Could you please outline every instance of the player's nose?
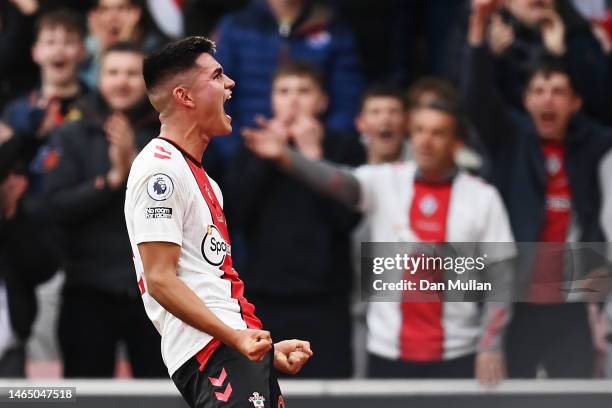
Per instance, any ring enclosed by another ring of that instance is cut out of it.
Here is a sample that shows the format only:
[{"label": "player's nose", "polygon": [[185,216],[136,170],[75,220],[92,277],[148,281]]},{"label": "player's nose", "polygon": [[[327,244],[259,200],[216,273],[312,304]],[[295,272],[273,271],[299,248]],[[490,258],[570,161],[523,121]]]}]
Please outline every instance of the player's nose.
[{"label": "player's nose", "polygon": [[226,78],[225,83],[225,88],[230,90],[234,88],[235,86],[235,81],[230,78],[229,76],[225,75]]}]

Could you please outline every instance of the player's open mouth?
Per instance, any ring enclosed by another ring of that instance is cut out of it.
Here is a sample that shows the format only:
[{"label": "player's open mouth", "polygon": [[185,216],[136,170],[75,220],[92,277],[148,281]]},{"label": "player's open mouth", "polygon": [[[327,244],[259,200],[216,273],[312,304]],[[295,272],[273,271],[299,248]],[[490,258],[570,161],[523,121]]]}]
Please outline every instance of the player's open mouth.
[{"label": "player's open mouth", "polygon": [[[232,98],[232,93],[231,91],[225,95],[224,98],[224,104],[229,100]],[[224,113],[227,119],[231,122],[232,119],[230,115],[228,115],[224,110]]]}]

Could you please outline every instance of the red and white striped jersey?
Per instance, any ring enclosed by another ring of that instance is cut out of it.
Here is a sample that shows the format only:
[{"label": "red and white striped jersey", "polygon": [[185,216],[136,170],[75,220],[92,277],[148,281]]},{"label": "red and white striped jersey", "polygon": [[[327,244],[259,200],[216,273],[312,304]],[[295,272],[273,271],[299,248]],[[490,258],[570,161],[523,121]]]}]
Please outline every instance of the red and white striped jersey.
[{"label": "red and white striped jersey", "polygon": [[146,312],[162,336],[161,345],[162,356],[170,375],[213,340],[211,336],[188,325],[167,311],[149,295],[142,261],[138,249],[138,244],[145,242],[170,242],[182,246],[178,266],[178,277],[203,300],[207,307],[226,324],[234,329],[261,328],[261,323],[254,313],[254,307],[243,296],[244,286],[232,264],[231,247],[226,221],[222,210],[223,200],[219,186],[207,176],[199,161],[191,157],[168,140],[158,138],[151,141],[135,159],[128,179],[125,206],[125,216],[133,253],[137,278]]},{"label": "red and white striped jersey", "polygon": [[[505,208],[497,190],[480,179],[460,171],[448,185],[429,185],[415,180],[417,171],[414,161],[394,164],[360,166],[354,173],[359,181],[361,189],[361,210],[366,214],[371,230],[371,242],[467,242],[484,243],[513,242],[513,237]],[[368,349],[371,353],[390,359],[401,359],[409,361],[436,361],[456,358],[476,352],[479,347],[485,348],[500,344],[499,339],[491,338],[500,335],[508,316],[506,309],[500,309],[483,324],[483,314],[475,302],[403,302],[396,302],[370,302],[368,310]],[[513,257],[515,253],[514,245],[500,246],[487,246],[487,262],[492,263]]]}]

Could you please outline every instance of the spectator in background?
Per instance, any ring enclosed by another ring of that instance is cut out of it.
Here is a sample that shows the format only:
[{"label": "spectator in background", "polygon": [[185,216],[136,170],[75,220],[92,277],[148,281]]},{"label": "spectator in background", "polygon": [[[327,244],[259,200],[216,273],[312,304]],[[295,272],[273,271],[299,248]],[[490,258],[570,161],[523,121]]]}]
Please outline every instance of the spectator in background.
[{"label": "spectator in background", "polygon": [[18,96],[35,86],[37,73],[36,68],[31,59],[30,52],[33,41],[33,29],[39,5],[37,0],[11,0],[0,2],[0,111],[9,100]]},{"label": "spectator in background", "polygon": [[374,164],[396,162],[406,160],[411,157],[405,124],[406,104],[402,92],[392,85],[388,84],[378,84],[370,87],[363,93],[360,111],[355,120],[356,127],[367,150],[367,163]]},{"label": "spectator in background", "polygon": [[84,55],[84,30],[80,16],[70,11],[58,10],[43,14],[36,23],[35,42],[32,48],[33,59],[40,67],[40,87],[10,103],[3,114],[3,119],[15,133],[11,139],[4,142],[2,148],[7,154],[3,159],[4,171],[2,187],[4,202],[4,220],[2,251],[2,263],[6,276],[7,297],[17,340],[13,354],[23,353],[37,310],[37,305],[34,290],[36,285],[50,278],[60,266],[60,256],[61,248],[56,227],[52,222],[42,195],[42,183],[44,177],[56,163],[56,158],[51,152],[48,146],[49,133],[63,122],[70,105],[85,92],[85,88],[78,80],[78,66]]},{"label": "spectator in background", "polygon": [[[352,131],[354,117],[358,108],[358,97],[361,93],[362,79],[359,61],[352,34],[331,12],[330,8],[312,0],[254,0],[246,9],[221,19],[217,32],[219,50],[217,58],[231,77],[241,84],[234,92],[234,96],[229,106],[234,122],[234,129],[253,125],[257,114],[270,115],[270,93],[273,74],[280,64],[287,61],[305,61],[316,65],[328,79],[329,107],[324,121],[331,130]],[[232,137],[215,140],[212,144],[212,152],[225,159],[229,158],[240,141],[236,131]]]},{"label": "spectator in background", "polygon": [[[35,37],[35,42],[31,50],[33,59],[40,68],[40,85],[26,95],[11,102],[3,113],[3,120],[18,133],[30,136],[28,140],[23,140],[23,144],[29,144],[28,148],[34,152],[46,138],[52,129],[63,122],[68,111],[73,103],[87,92],[86,86],[79,81],[78,74],[79,65],[85,56],[84,40],[85,32],[80,16],[71,11],[65,10],[57,10],[42,15],[36,24]],[[44,156],[39,160],[44,163]],[[38,169],[39,174],[43,169]]]},{"label": "spectator in background", "polygon": [[142,72],[143,52],[133,44],[117,43],[106,50],[101,59],[99,88],[95,94],[79,103],[69,116],[75,120],[62,126],[54,135],[53,144],[59,158],[58,166],[46,178],[47,204],[66,234],[66,275],[59,321],[59,340],[64,362],[64,376],[69,377],[109,377],[113,375],[118,341],[125,341],[134,377],[166,377],[165,368],[159,356],[160,338],[143,311],[138,288],[133,278],[132,256],[123,216],[125,186],[131,163],[139,150],[158,134],[159,126],[157,117],[146,100]]},{"label": "spectator in background", "polygon": [[[325,162],[310,160],[286,146],[285,142],[265,123],[259,130],[249,129],[244,131],[248,146],[260,156],[273,161],[284,170],[316,189],[353,208],[359,207],[370,220],[373,242],[512,242],[512,235],[504,206],[495,188],[457,169],[453,155],[462,144],[465,133],[456,107],[444,102],[436,101],[416,108],[412,111],[411,132],[415,161],[389,165],[364,165],[351,173]],[[459,303],[410,301],[404,298],[405,302],[370,302],[368,314],[369,376],[381,378],[401,377],[408,378],[469,378],[475,375],[484,383],[497,383],[504,375],[504,357],[502,351],[503,330],[509,317],[508,303],[485,302],[482,312],[474,302]],[[514,256],[514,245],[508,245],[492,256],[490,251],[485,274],[495,290],[484,295],[486,299],[501,300],[497,291],[507,290],[512,281],[512,272],[508,260]]]},{"label": "spectator in background", "polygon": [[564,63],[574,79],[578,92],[583,98],[585,112],[602,121],[608,121],[608,105],[609,94],[608,89],[609,71],[608,62],[602,48],[592,32],[590,23],[577,12],[569,0],[507,0],[502,11],[493,15],[488,31],[488,42],[494,56],[497,84],[508,101],[514,108],[523,109],[522,91],[526,86],[529,69],[533,64],[544,56],[554,58]]},{"label": "spectator in background", "polygon": [[[436,100],[442,100],[454,105],[459,105],[460,97],[458,90],[450,81],[440,77],[426,76],[415,81],[406,92],[406,98],[408,107],[406,115],[406,125],[409,130],[410,126],[410,113],[414,107],[432,102]],[[476,136],[470,131],[467,136],[465,143],[458,151],[455,159],[459,167],[474,174],[482,175],[489,165],[486,155],[480,142]],[[468,128],[467,123],[464,127]]]},{"label": "spectator in background", "polygon": [[87,40],[87,47],[90,57],[82,72],[82,78],[88,86],[95,89],[98,78],[99,59],[109,47],[119,42],[130,42],[138,44],[144,52],[148,53],[160,47],[166,40],[153,24],[142,0],[97,0],[94,8],[88,13],[88,23],[90,35]]},{"label": "spectator in background", "polygon": [[[524,92],[524,105],[528,116],[513,110],[503,99],[495,79],[494,60],[486,46],[487,22],[494,10],[493,1],[476,1],[472,16],[467,49],[468,63],[465,67],[464,97],[471,117],[492,159],[492,179],[501,192],[509,212],[516,241],[537,242],[600,242],[604,239],[599,221],[602,198],[596,175],[601,158],[612,145],[612,133],[578,113],[582,102],[570,71],[556,60],[539,62],[527,78],[527,86]],[[535,377],[538,366],[543,363],[549,377],[591,377],[593,373],[593,350],[586,305],[582,303],[565,303],[560,286],[568,272],[564,267],[560,255],[546,258],[536,249],[530,258],[524,256],[518,269],[521,274],[517,277],[519,298],[529,302],[517,304],[507,340],[510,375],[516,377]],[[535,284],[542,280],[550,282],[549,290],[535,292]],[[581,265],[580,274],[599,265]]]},{"label": "spectator in background", "polygon": [[[349,297],[352,286],[350,247],[350,232],[359,219],[357,214],[328,199],[323,198],[278,170],[275,166],[257,157],[241,146],[227,175],[228,215],[233,228],[242,230],[245,238],[248,262],[241,267],[243,278],[249,290],[249,298],[257,305],[257,312],[267,329],[280,338],[290,336],[307,338],[319,357],[303,368],[299,375],[303,377],[326,378],[350,377],[352,373],[351,323]],[[337,163],[354,166],[365,161],[364,153],[357,139],[351,134],[342,134],[325,126],[321,120],[329,104],[322,75],[311,64],[291,62],[281,66],[274,75],[271,94],[273,117],[268,120],[259,117],[258,123],[273,128],[275,133],[312,160],[324,158]],[[316,330],[312,330],[312,322],[316,322]]]}]

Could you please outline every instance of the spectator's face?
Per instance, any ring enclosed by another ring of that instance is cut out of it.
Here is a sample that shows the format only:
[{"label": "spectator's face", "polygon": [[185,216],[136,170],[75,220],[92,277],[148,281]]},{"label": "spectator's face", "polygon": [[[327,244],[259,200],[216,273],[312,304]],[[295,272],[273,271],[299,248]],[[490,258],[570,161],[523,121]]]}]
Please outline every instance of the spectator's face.
[{"label": "spectator's face", "polygon": [[222,66],[210,54],[204,53],[196,61],[197,68],[195,69],[190,81],[189,97],[193,103],[194,113],[197,119],[199,127],[209,136],[225,135],[231,133],[232,129],[231,122],[232,118],[225,113],[224,104],[231,96],[232,90],[235,85],[234,81],[224,74]]},{"label": "spectator's face", "polygon": [[64,27],[59,26],[42,28],[34,45],[32,51],[33,60],[40,66],[43,79],[44,82],[59,86],[65,85],[76,80],[77,76],[78,66],[84,55],[84,47],[82,39],[78,33],[66,30]]},{"label": "spectator's face", "polygon": [[122,37],[127,26],[134,26],[134,20],[138,21],[141,17],[141,10],[133,5],[129,0],[99,0],[98,5],[93,11],[99,19],[99,23],[100,35],[105,36],[104,41],[108,46],[123,40],[128,40]]},{"label": "spectator's face", "polygon": [[569,120],[581,107],[581,100],[574,92],[567,76],[561,73],[554,73],[547,76],[543,74],[539,74],[534,77],[529,84],[525,97],[525,105],[533,120],[540,136],[545,139],[554,139],[559,140],[564,137]]},{"label": "spectator's face", "polygon": [[273,84],[272,91],[272,109],[275,117],[286,124],[290,124],[299,116],[319,117],[327,108],[327,98],[325,94],[312,78],[305,76],[283,76],[276,79]]},{"label": "spectator's face", "polygon": [[112,51],[103,57],[100,73],[99,84],[100,92],[111,109],[115,111],[124,111],[132,109],[144,100],[146,92],[142,71],[143,55],[132,52],[116,52]]},{"label": "spectator's face", "polygon": [[413,111],[411,117],[411,126],[410,130],[412,146],[415,160],[420,170],[426,173],[431,173],[438,174],[450,170],[454,165],[454,158],[457,151],[463,144],[456,134],[456,125],[455,120],[452,115],[437,110],[425,108],[421,108]]},{"label": "spectator's face", "polygon": [[506,0],[506,7],[510,13],[516,17],[520,21],[528,26],[532,26],[536,25],[546,17],[548,12],[554,8],[554,0]]},{"label": "spectator's face", "polygon": [[356,120],[356,126],[360,133],[366,138],[370,155],[374,157],[390,158],[399,156],[405,139],[404,114],[404,106],[402,102],[396,98],[384,96],[375,96],[369,98],[364,102],[362,110]]}]

